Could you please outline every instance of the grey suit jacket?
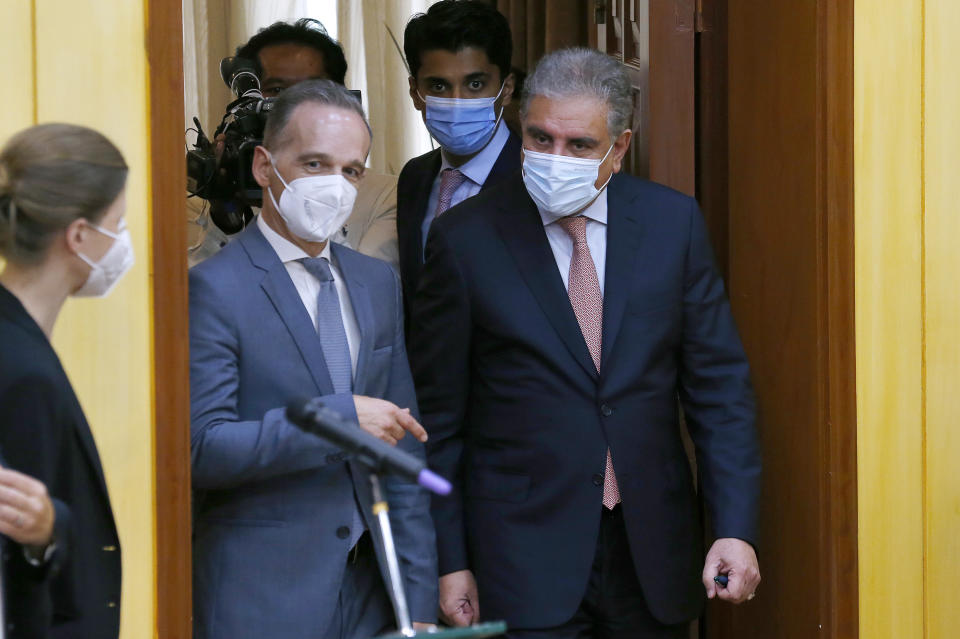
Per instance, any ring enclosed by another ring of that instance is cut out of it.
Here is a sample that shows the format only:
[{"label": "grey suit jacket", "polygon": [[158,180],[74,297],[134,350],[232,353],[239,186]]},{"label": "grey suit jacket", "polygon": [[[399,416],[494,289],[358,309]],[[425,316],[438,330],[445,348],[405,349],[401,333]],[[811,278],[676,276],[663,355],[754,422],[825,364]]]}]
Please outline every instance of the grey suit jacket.
[{"label": "grey suit jacket", "polygon": [[[351,394],[335,394],[323,358],[320,339],[283,264],[255,224],[240,234],[240,238],[190,272],[191,418],[193,484],[195,491],[194,588],[194,626],[196,639],[295,638],[322,636],[331,622],[349,548],[349,529],[356,495],[362,505],[370,502],[367,480],[340,449],[297,429],[284,418],[284,406],[297,397],[318,397],[350,420],[357,421]],[[401,296],[397,275],[386,264],[334,243],[331,253],[345,279],[362,337],[353,392],[388,400],[416,412],[417,407],[403,340]],[[414,484],[392,479],[386,481],[392,521],[413,619],[433,620],[437,607],[437,578],[434,536],[427,495]],[[422,445],[409,435],[398,446],[423,457]],[[369,530],[376,531],[367,512]]]}]

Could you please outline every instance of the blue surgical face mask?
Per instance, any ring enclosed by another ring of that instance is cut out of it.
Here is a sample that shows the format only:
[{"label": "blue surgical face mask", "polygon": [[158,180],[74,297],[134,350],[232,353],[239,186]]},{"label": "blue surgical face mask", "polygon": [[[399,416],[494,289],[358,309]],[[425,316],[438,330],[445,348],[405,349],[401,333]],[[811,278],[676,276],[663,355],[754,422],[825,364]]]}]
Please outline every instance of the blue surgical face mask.
[{"label": "blue surgical face mask", "polygon": [[504,85],[501,85],[500,92],[495,97],[465,99],[428,96],[425,99],[420,95],[426,106],[425,124],[430,133],[445,150],[456,155],[468,155],[478,152],[491,140],[503,113],[502,104],[499,115],[495,113],[495,104],[502,93]]}]

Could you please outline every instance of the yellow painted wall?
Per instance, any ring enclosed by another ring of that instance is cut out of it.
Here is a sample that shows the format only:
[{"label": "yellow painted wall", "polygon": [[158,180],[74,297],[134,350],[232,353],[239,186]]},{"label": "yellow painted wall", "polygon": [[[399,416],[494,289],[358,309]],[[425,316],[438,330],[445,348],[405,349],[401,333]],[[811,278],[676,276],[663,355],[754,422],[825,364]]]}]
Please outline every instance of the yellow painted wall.
[{"label": "yellow painted wall", "polygon": [[955,0],[926,0],[924,94],[925,109],[924,164],[925,385],[926,429],[926,590],[927,638],[936,639],[960,636],[960,594],[956,585],[960,567],[960,209],[957,186],[960,181],[960,78],[956,69],[960,54],[960,4]]},{"label": "yellow painted wall", "polygon": [[97,0],[89,3],[72,0],[4,0],[0,6],[0,55],[8,78],[0,127],[0,144],[12,133],[36,122],[63,121],[87,125],[102,131],[121,149],[131,169],[127,187],[127,220],[133,239],[138,263],[105,300],[68,300],[55,328],[53,340],[92,426],[104,467],[123,548],[122,638],[139,639],[155,635],[155,559],[152,406],[152,348],[148,168],[147,75],[144,2],[131,0]]},{"label": "yellow painted wall", "polygon": [[953,0],[857,0],[855,22],[855,111],[856,285],[860,608],[861,638],[948,639],[960,634],[960,608],[955,581],[960,568],[960,447],[960,318],[960,216],[955,186],[960,168],[960,93],[955,64],[960,57],[960,4]]}]

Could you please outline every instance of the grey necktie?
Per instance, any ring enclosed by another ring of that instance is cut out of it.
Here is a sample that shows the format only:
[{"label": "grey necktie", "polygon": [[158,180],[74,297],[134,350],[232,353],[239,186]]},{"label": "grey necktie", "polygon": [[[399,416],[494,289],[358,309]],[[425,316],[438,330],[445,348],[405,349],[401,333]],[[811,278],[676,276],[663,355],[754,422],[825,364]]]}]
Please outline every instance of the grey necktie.
[{"label": "grey necktie", "polygon": [[352,391],[352,368],[350,351],[342,318],[340,302],[328,260],[324,258],[305,258],[300,261],[309,273],[319,280],[320,288],[317,300],[317,327],[327,368],[336,393],[344,393]]},{"label": "grey necktie", "polygon": [[[352,391],[352,368],[350,352],[342,317],[339,298],[328,260],[324,258],[305,258],[300,261],[309,273],[319,280],[320,286],[317,303],[317,323],[323,353],[334,388],[334,393],[343,393]],[[355,495],[350,531],[349,548],[353,547],[366,529]]]}]

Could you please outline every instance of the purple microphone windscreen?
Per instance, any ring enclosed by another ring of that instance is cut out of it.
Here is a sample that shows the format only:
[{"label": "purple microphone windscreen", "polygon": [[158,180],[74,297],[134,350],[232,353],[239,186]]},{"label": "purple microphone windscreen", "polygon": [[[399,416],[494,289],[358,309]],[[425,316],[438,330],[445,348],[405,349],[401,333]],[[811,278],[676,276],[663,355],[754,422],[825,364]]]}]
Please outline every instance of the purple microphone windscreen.
[{"label": "purple microphone windscreen", "polygon": [[450,482],[428,469],[424,468],[418,475],[418,484],[429,491],[442,496],[448,495],[452,489]]}]

